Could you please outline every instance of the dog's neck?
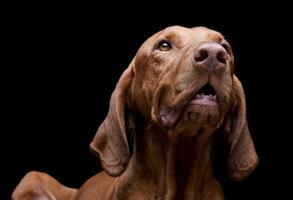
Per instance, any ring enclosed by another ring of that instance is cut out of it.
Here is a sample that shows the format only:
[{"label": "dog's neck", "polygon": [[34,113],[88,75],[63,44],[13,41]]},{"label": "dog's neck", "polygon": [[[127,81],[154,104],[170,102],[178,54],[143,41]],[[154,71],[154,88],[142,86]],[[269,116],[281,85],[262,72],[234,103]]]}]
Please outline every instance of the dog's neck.
[{"label": "dog's neck", "polygon": [[152,126],[147,128],[143,127],[138,128],[136,135],[134,151],[130,164],[123,177],[127,177],[127,180],[122,181],[127,185],[133,185],[139,190],[138,185],[144,186],[141,189],[150,196],[151,199],[161,199],[168,200],[183,199],[218,200],[223,199],[222,189],[213,177],[211,151],[212,145],[212,141],[210,130],[205,131],[201,130],[196,136],[183,138],[179,138],[175,141],[171,142],[166,133],[156,126]]}]

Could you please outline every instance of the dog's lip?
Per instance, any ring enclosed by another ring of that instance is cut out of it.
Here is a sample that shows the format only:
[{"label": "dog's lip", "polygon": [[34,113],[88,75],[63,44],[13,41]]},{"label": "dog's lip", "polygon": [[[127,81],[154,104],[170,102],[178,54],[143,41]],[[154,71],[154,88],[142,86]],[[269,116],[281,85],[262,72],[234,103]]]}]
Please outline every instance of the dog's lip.
[{"label": "dog's lip", "polygon": [[212,93],[211,94],[208,90],[203,93],[201,90],[203,86],[202,87],[198,87],[194,90],[195,89],[184,91],[184,93],[178,97],[173,104],[160,104],[157,109],[158,111],[158,118],[162,120],[161,121],[164,126],[171,127],[177,122],[180,117],[182,113],[186,108],[194,106],[211,107],[213,108],[220,107],[220,102],[219,98],[218,93],[216,90]]},{"label": "dog's lip", "polygon": [[194,95],[192,99],[190,100],[192,101],[189,101],[188,105],[196,105],[213,106],[217,106],[218,104],[218,100],[216,95],[210,95],[212,94],[207,95],[202,93],[203,94],[198,94]]}]

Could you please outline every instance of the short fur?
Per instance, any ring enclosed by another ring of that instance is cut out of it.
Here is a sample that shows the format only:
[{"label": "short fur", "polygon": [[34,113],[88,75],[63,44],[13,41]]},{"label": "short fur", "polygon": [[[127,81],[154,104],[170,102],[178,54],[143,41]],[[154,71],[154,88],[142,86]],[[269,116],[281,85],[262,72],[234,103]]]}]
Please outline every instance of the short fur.
[{"label": "short fur", "polygon": [[[228,136],[228,142],[232,145],[228,161],[228,175],[233,179],[238,181],[244,179],[254,170],[258,163],[258,158],[250,135],[246,118],[246,109],[244,92],[240,82],[234,74],[234,60],[231,47],[220,33],[204,27],[186,28],[174,25],[155,34],[146,41],[140,48],[129,66],[122,75],[111,97],[109,112],[106,118],[99,128],[90,146],[91,151],[100,159],[104,171],[92,177],[78,190],[66,188],[46,174],[38,172],[31,172],[25,176],[15,190],[12,196],[12,200],[50,199],[96,200],[100,199],[119,200],[131,199],[136,200],[157,199],[172,200],[177,199],[222,200],[224,196],[220,186],[213,176],[212,163],[213,132],[222,127]],[[208,83],[213,87],[217,96],[217,105],[209,106],[192,103],[201,88]],[[171,47],[163,50],[160,46],[163,42],[167,42]]]}]

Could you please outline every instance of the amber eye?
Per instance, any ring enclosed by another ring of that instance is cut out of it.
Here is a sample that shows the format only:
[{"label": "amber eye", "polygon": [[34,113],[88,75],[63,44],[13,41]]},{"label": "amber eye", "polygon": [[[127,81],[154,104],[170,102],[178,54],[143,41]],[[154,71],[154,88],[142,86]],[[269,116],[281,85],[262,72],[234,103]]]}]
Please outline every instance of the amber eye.
[{"label": "amber eye", "polygon": [[161,51],[170,51],[172,49],[172,45],[170,44],[171,43],[165,40],[164,40],[162,41],[158,44],[158,45],[157,49]]},{"label": "amber eye", "polygon": [[231,54],[231,47],[230,49],[229,45],[224,43],[223,45],[222,43],[223,48],[227,51],[228,54]]}]

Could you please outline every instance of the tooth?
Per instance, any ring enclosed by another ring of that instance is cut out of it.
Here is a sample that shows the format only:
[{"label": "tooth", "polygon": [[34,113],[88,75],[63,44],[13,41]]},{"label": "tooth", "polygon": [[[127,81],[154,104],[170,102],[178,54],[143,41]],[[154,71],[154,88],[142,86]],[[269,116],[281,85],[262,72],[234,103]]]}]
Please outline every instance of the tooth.
[{"label": "tooth", "polygon": [[201,96],[198,94],[197,93],[196,98],[199,98]]}]

